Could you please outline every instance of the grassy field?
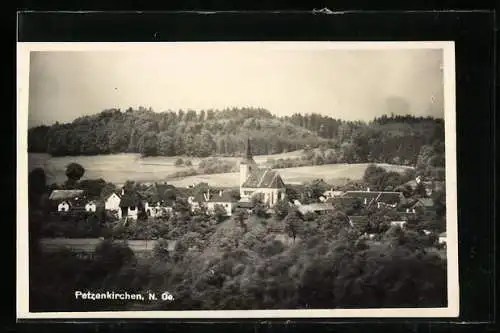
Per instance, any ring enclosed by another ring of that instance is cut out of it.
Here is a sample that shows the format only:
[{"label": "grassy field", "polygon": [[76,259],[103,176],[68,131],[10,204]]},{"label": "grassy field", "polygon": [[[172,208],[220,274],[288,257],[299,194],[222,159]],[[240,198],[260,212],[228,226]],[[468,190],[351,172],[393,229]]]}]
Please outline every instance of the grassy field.
[{"label": "grassy field", "polygon": [[[350,180],[357,180],[362,178],[365,170],[369,164],[337,164],[331,165],[311,166],[281,169],[277,169],[285,183],[292,184],[298,184],[316,179],[323,179],[324,181],[333,185],[340,185],[345,183]],[[185,177],[181,179],[176,179],[168,182],[176,187],[185,187],[202,182],[205,182],[212,186],[231,187],[239,184],[239,173],[226,173],[222,174],[201,175]],[[389,171],[404,172],[408,167],[384,164],[378,164]]]},{"label": "grassy field", "polygon": [[[111,183],[122,184],[129,179],[140,182],[156,182],[164,181],[171,175],[177,172],[188,170],[188,167],[175,167],[175,161],[180,157],[156,157],[142,158],[136,154],[123,154],[88,156],[60,157],[51,157],[46,154],[28,154],[28,167],[29,171],[41,166],[45,171],[48,183],[62,183],[66,180],[65,169],[69,163],[74,162],[81,164],[86,170],[83,179],[96,179],[101,178]],[[299,183],[319,178],[323,179],[333,185],[345,183],[349,179],[353,180],[361,178],[368,164],[338,164],[334,165],[327,165],[278,169],[285,183]],[[180,178],[169,181],[173,186],[185,187],[201,182],[206,182],[213,186],[232,187],[239,185],[239,173],[226,173],[224,174],[200,175]],[[254,158],[262,167],[268,159],[291,158],[300,157],[301,151],[272,155],[259,155]],[[379,164],[388,170],[401,172],[409,167],[384,164]],[[201,159],[195,158],[190,158],[195,169]],[[240,157],[224,157],[224,159],[238,161]]]}]

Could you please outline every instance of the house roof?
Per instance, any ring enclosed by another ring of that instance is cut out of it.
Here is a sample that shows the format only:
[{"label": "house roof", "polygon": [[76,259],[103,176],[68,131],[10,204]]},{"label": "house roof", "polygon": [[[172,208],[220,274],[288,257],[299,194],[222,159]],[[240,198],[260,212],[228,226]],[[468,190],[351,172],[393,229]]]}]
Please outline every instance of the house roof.
[{"label": "house roof", "polygon": [[309,212],[327,211],[331,211],[335,208],[331,205],[333,204],[325,203],[315,203],[311,204],[298,206],[298,211],[303,215]]},{"label": "house roof", "polygon": [[140,197],[139,193],[135,191],[130,191],[132,192],[125,192],[123,196],[122,194],[121,200],[119,206],[122,207],[133,207],[137,206],[140,202],[141,197]]},{"label": "house roof", "polygon": [[367,226],[369,222],[369,218],[366,216],[349,216],[349,219],[353,227],[357,229],[363,229]]},{"label": "house roof", "polygon": [[50,200],[60,201],[63,200],[71,200],[84,195],[84,190],[53,190],[49,197]]},{"label": "house roof", "polygon": [[150,204],[154,204],[158,203],[165,204],[172,204],[173,202],[172,200],[168,200],[165,198],[165,194],[166,190],[170,189],[172,187],[170,185],[164,184],[158,184],[154,183],[141,193],[139,193],[141,199],[145,200],[146,201]]},{"label": "house roof", "polygon": [[239,208],[243,208],[250,209],[254,208],[254,206],[252,202],[248,201],[240,201],[237,203],[237,207]]},{"label": "house roof", "polygon": [[283,181],[278,172],[273,170],[269,168],[262,168],[260,169],[256,169],[251,171],[248,177],[242,186],[242,187],[247,188],[284,188],[285,186]]},{"label": "house roof", "polygon": [[446,234],[448,233],[444,232],[440,234],[439,233],[439,237],[445,237],[448,235]]},{"label": "house roof", "polygon": [[400,203],[402,193],[398,192],[372,191],[346,191],[343,197],[358,198],[363,200],[366,198],[368,201],[368,203],[382,202],[387,204],[391,204]]},{"label": "house roof", "polygon": [[121,193],[119,192],[113,192],[109,194],[106,198],[106,200],[110,198],[113,194],[117,196],[119,198],[121,198]]},{"label": "house roof", "polygon": [[432,199],[428,198],[422,198],[418,200],[412,205],[415,206],[432,207],[434,206],[434,203]]},{"label": "house roof", "polygon": [[226,191],[222,191],[222,193],[218,192],[211,194],[210,197],[208,201],[211,202],[236,202],[237,200],[232,196],[230,192]]}]

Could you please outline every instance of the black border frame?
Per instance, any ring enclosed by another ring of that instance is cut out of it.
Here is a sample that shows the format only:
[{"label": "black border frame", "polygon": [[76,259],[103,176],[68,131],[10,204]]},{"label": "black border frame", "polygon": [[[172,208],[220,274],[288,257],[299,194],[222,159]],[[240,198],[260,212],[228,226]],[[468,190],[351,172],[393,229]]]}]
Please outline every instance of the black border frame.
[{"label": "black border frame", "polygon": [[[365,319],[295,319],[263,320],[253,319],[221,320],[211,319],[189,320],[193,323],[239,322],[237,330],[244,330],[242,323],[260,322],[263,328],[269,324],[288,323],[285,327],[296,329],[308,325],[307,330],[320,323],[347,323],[353,329],[369,322],[372,329],[391,323],[396,324],[406,323],[406,327],[415,330],[419,327],[429,331],[439,330],[433,323],[492,323],[495,319],[495,246],[494,242],[495,164],[495,92],[496,20],[494,11],[442,11],[424,12],[410,11],[402,12],[350,11],[327,14],[309,11],[253,12],[222,12],[212,13],[190,12],[64,12],[24,12],[18,14],[18,42],[145,42],[168,41],[251,41],[267,40],[282,41],[414,41],[455,40],[456,64],[457,148],[457,174],[458,178],[460,314],[459,318],[429,319],[425,318]],[[161,319],[172,328],[183,320],[176,319]],[[37,326],[46,320],[25,320],[21,322],[37,322]],[[120,320],[121,322],[136,323],[141,320]],[[93,320],[81,320],[81,322],[97,322]],[[111,324],[114,320],[100,321]],[[480,331],[476,324],[474,331]]]}]

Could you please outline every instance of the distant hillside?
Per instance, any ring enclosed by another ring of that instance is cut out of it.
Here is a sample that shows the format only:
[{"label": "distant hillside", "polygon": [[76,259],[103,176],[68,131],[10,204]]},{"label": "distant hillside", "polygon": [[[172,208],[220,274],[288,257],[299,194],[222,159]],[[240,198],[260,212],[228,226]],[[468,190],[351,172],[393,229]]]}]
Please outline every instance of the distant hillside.
[{"label": "distant hillside", "polygon": [[30,129],[28,135],[28,152],[47,153],[53,156],[68,156],[125,153],[139,153],[143,156],[181,156],[204,157],[216,155],[221,156],[239,156],[244,150],[245,142],[249,136],[252,140],[252,150],[255,155],[278,154],[302,149],[317,148],[328,150],[329,156],[320,156],[327,163],[365,163],[369,162],[414,165],[423,146],[444,142],[444,125],[442,119],[401,116],[381,117],[369,123],[361,122],[350,122],[316,114],[296,115],[289,117],[277,117],[267,110],[258,108],[236,108],[223,110],[163,112],[155,112],[150,109],[140,108],[136,111],[130,108],[124,112],[114,109],[76,119],[71,123],[35,127]]}]

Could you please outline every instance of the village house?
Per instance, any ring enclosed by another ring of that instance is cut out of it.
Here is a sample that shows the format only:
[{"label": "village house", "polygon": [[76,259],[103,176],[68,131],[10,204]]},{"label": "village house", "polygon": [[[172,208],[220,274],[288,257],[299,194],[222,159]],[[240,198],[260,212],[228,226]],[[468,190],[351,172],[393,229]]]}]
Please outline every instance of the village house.
[{"label": "village house", "polygon": [[333,188],[329,190],[328,190],[323,193],[323,197],[327,200],[331,198],[342,196],[344,193],[343,191],[333,190]]},{"label": "village house", "polygon": [[407,221],[403,221],[405,220],[401,221],[391,221],[390,224],[392,226],[396,226],[402,229],[404,229],[406,227]]},{"label": "village house", "polygon": [[74,212],[78,212],[85,211],[86,198],[84,190],[74,189],[76,190],[53,190],[49,196],[49,200],[56,203],[58,212],[67,212],[71,211]]},{"label": "village house", "polygon": [[[190,196],[188,199],[192,213],[203,208],[206,209],[206,214],[214,214],[216,206],[219,206],[225,210],[225,216],[231,216],[235,210],[238,206],[238,201],[233,197],[229,191],[225,191],[221,190],[217,191],[212,191],[208,190],[207,192],[198,194],[194,196]],[[249,206],[252,206],[250,202],[248,202]],[[248,207],[250,209],[254,207]]]},{"label": "village house", "polygon": [[349,219],[349,223],[351,226],[359,231],[364,231],[368,225],[369,223],[369,218],[366,216],[349,216],[348,219]]},{"label": "village house", "polygon": [[206,196],[204,197],[206,204],[208,214],[213,214],[217,205],[225,209],[225,216],[231,216],[236,208],[238,200],[231,196],[231,194],[227,191],[220,191],[213,194],[209,192],[204,194]]},{"label": "village house", "polygon": [[171,187],[165,184],[157,184],[155,183],[151,185],[142,193],[144,209],[148,216],[155,217],[166,216],[164,215],[173,211],[174,202],[171,198],[167,198],[165,194]]},{"label": "village house", "polygon": [[328,203],[311,203],[313,204],[303,205],[299,205],[297,209],[299,213],[303,216],[304,216],[308,213],[314,213],[320,215],[322,215],[333,212],[334,208],[332,204]]},{"label": "village house", "polygon": [[410,208],[413,211],[411,212],[415,212],[418,210],[426,211],[431,210],[434,208],[434,202],[432,199],[428,198],[420,198],[413,203]]},{"label": "village house", "polygon": [[391,208],[396,208],[401,201],[405,199],[401,192],[379,191],[372,191],[371,192],[369,188],[365,191],[348,191],[341,197],[348,198],[355,198],[361,200],[361,203],[366,207],[371,207],[375,206],[378,208],[384,208],[382,207]]},{"label": "village house", "polygon": [[92,200],[88,202],[87,202],[85,206],[85,210],[88,212],[96,212],[97,208],[97,206],[96,201]]},{"label": "village house", "polygon": [[286,190],[284,182],[278,172],[268,168],[259,168],[253,158],[251,150],[250,141],[248,139],[245,156],[240,163],[240,193],[241,201],[250,202],[253,196],[258,195],[262,198],[263,203],[272,208],[278,201],[285,199]]},{"label": "village house", "polygon": [[113,192],[105,199],[105,210],[109,211],[117,215],[118,218],[121,219],[122,215],[121,216],[122,211],[120,205],[121,200],[121,196],[117,193]]},{"label": "village house", "polygon": [[122,217],[129,218],[135,220],[138,218],[139,212],[141,209],[145,209],[142,203],[140,194],[134,190],[126,191],[122,188],[121,199],[119,204],[120,208],[120,213],[119,217],[122,218]]}]

